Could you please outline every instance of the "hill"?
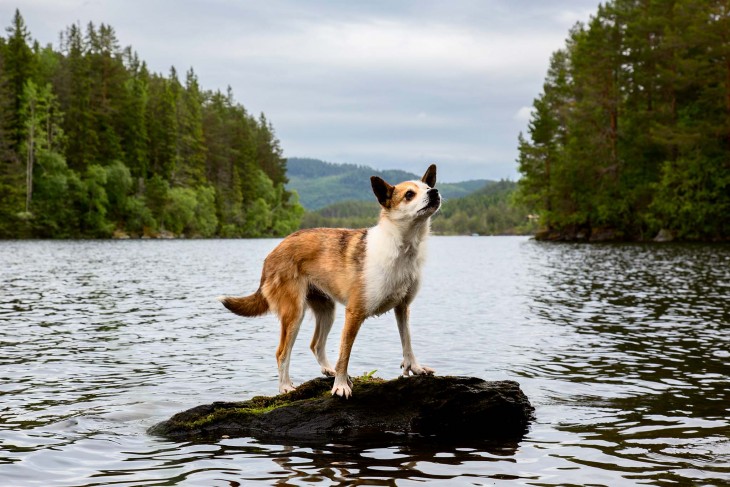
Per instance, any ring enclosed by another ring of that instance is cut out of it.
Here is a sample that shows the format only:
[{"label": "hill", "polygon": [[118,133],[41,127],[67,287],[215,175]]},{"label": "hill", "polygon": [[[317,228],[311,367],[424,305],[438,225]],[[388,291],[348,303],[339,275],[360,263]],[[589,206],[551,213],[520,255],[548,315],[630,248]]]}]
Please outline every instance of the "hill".
[{"label": "hill", "polygon": [[[287,164],[288,190],[296,190],[299,195],[300,204],[310,211],[318,210],[334,203],[350,200],[367,201],[374,201],[370,183],[370,177],[376,175],[392,183],[415,179],[420,179],[420,175],[398,170],[377,170],[367,166],[350,164],[331,163],[315,159],[301,158],[289,158]],[[438,187],[443,196],[447,199],[463,197],[485,186],[490,180],[471,180],[457,183],[439,183]]]},{"label": "hill", "polygon": [[[511,202],[518,183],[508,181],[486,182],[482,188],[462,198],[445,199],[439,214],[433,218],[432,227],[434,233],[445,235],[529,235],[536,231],[536,222],[528,218],[527,211],[522,207],[517,207]],[[359,228],[372,226],[377,223],[380,207],[376,201],[367,201],[347,200],[329,205],[318,210],[306,212],[301,221],[301,228],[329,227],[334,228]]]}]

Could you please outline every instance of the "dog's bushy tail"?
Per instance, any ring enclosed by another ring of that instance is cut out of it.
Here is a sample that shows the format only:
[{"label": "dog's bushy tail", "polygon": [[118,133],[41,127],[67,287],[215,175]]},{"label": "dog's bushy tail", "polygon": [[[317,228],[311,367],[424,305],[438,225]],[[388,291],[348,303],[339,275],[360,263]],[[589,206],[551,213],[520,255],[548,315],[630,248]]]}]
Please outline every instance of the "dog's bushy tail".
[{"label": "dog's bushy tail", "polygon": [[260,288],[254,294],[244,297],[235,297],[223,296],[218,298],[227,309],[238,315],[251,317],[262,315],[269,311],[269,305]]}]

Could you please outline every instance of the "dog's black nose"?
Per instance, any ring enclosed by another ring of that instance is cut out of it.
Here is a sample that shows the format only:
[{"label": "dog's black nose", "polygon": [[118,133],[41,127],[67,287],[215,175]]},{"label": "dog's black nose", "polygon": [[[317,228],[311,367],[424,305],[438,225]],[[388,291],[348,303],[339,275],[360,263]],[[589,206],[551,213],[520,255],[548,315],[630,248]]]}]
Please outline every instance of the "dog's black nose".
[{"label": "dog's black nose", "polygon": [[433,195],[435,196],[439,195],[439,193],[438,189],[434,188],[432,188],[428,190],[429,195]]}]

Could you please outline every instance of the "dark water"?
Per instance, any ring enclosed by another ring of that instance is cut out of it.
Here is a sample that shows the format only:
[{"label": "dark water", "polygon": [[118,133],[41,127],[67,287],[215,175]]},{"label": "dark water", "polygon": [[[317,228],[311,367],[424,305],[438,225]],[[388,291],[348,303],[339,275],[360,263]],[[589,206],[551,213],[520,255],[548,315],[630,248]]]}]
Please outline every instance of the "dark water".
[{"label": "dark water", "polygon": [[[175,443],[148,436],[144,430],[177,411],[217,400],[237,400],[276,392],[275,349],[279,333],[273,317],[244,319],[225,312],[214,297],[220,294],[252,292],[258,283],[261,259],[277,244],[275,240],[74,242],[0,242],[0,485],[309,485],[314,484],[443,485],[730,485],[730,248],[726,246],[580,245],[542,244],[522,238],[443,238],[433,238],[423,288],[412,309],[414,348],[419,359],[442,374],[518,380],[537,409],[537,419],[521,443],[510,445],[398,445],[388,446],[265,444],[253,439],[227,439],[212,443]],[[400,344],[392,313],[365,323],[355,344],[350,372],[356,374],[377,369],[380,377],[391,378],[399,375]],[[317,376],[319,369],[307,345],[314,325],[306,320],[292,356],[292,375],[295,383]],[[336,358],[342,308],[327,349]]]}]

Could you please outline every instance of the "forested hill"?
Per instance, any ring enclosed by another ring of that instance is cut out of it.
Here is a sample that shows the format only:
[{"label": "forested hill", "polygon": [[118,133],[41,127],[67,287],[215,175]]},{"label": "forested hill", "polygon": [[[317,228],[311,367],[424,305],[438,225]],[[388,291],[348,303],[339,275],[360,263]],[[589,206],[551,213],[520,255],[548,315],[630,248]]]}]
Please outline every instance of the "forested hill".
[{"label": "forested hill", "polygon": [[638,2],[631,0],[614,0],[604,3],[587,25],[578,25],[571,31],[565,47],[553,54],[542,93],[536,98],[527,136],[519,139],[520,196],[523,202],[539,213],[546,230],[542,236],[558,239],[617,239],[642,240],[654,238],[659,233],[687,240],[728,240],[730,236],[730,11],[727,2],[700,0],[670,0],[658,2]]},{"label": "forested hill", "polygon": [[210,91],[200,86],[192,67],[181,77],[173,67],[167,75],[151,72],[130,46],[122,48],[111,25],[72,25],[62,32],[60,46],[41,46],[33,40],[18,10],[4,37],[0,37],[0,238],[50,237],[54,238],[107,237],[112,235],[261,236],[283,235],[298,228],[303,209],[286,189],[286,163],[273,129],[263,114],[256,117],[235,101],[232,92]]},{"label": "forested hill", "polygon": [[[503,180],[496,182],[489,182],[479,189],[464,197],[447,199],[443,202],[441,210],[432,218],[432,229],[434,233],[444,235],[532,235],[536,229],[536,222],[528,214],[524,207],[519,207],[512,204],[513,194],[516,188],[516,183]],[[373,201],[348,201],[338,202],[315,211],[305,213],[302,222],[302,228],[327,227],[346,227],[353,228],[368,227],[376,224],[380,210],[379,202]]]},{"label": "forested hill", "polygon": [[[370,167],[360,165],[331,163],[315,159],[301,158],[288,158],[288,174],[289,182],[287,186],[290,190],[296,190],[299,195],[301,204],[308,210],[316,210],[338,202],[349,200],[374,201],[370,180],[371,175],[378,176],[393,184],[408,180],[420,179],[421,175],[414,174],[398,170],[376,170]],[[471,180],[458,183],[437,183],[439,189],[446,199],[462,197],[483,187],[491,181],[485,180]]]}]

